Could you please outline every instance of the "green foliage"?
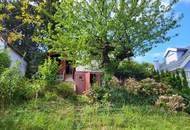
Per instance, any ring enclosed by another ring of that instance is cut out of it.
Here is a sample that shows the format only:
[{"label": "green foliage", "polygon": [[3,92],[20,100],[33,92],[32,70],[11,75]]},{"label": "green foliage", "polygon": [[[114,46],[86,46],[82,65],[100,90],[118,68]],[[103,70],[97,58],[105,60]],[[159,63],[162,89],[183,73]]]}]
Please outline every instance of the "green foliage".
[{"label": "green foliage", "polygon": [[4,70],[4,69],[9,67],[11,63],[11,61],[9,55],[8,56],[7,52],[0,52],[0,75]]},{"label": "green foliage", "polygon": [[182,81],[183,87],[188,87],[188,83],[185,71],[183,68],[181,74],[182,72]]},{"label": "green foliage", "polygon": [[[179,72],[179,70],[178,70],[174,72],[163,71],[156,73],[153,74],[153,78],[158,81],[171,85],[173,88],[179,91],[183,91],[181,90],[188,88],[188,82],[186,76],[185,71],[183,70]],[[161,79],[159,80],[158,80],[158,76]]]},{"label": "green foliage", "polygon": [[154,104],[154,103],[159,96],[162,95],[168,95],[173,93],[171,88],[172,87],[163,83],[156,82],[155,80],[147,78],[147,79],[142,80],[139,82],[134,79],[130,79],[132,78],[125,80],[124,88],[130,93],[144,98],[146,102],[147,101],[150,104]]},{"label": "green foliage", "polygon": [[124,81],[123,85],[122,85],[114,78],[112,78],[108,84],[105,84],[105,86],[93,86],[91,90],[90,91],[89,96],[92,102],[108,103],[120,105],[121,104],[136,104],[134,105],[141,104],[154,104],[157,99],[160,95],[169,95],[173,93],[171,86],[167,85],[163,83],[159,83],[152,79],[145,79],[140,81],[130,78]]},{"label": "green foliage", "polygon": [[176,87],[180,92],[182,89],[182,83],[179,71],[177,69],[176,74]]},{"label": "green foliage", "polygon": [[5,69],[5,71],[1,74],[0,81],[0,102],[3,106],[4,105],[8,104],[12,102],[17,93],[16,93],[22,83],[21,77],[17,67],[16,67],[9,69]]},{"label": "green foliage", "polygon": [[129,130],[143,130],[141,129],[148,130],[189,130],[190,128],[189,124],[190,120],[189,114],[181,113],[173,113],[158,109],[151,106],[139,105],[136,106],[132,105],[128,105],[120,107],[111,107],[107,105],[101,105],[97,104],[91,105],[81,104],[83,103],[78,104],[74,104],[66,100],[59,98],[54,101],[44,101],[43,99],[39,99],[36,105],[38,106],[33,106],[33,101],[23,104],[25,105],[14,106],[8,109],[5,113],[1,113],[0,118],[0,129],[15,130],[76,130],[82,129],[97,130],[124,130],[122,129]]},{"label": "green foliage", "polygon": [[57,78],[58,68],[58,64],[56,60],[57,59],[53,59],[47,58],[49,59],[46,59],[44,63],[40,66],[39,65],[38,74],[38,79],[44,81],[48,87],[49,86],[55,84],[56,78]]},{"label": "green foliage", "polygon": [[[177,94],[183,97],[185,101],[185,104],[187,108],[184,110],[189,113],[190,113],[190,108],[189,110],[190,102],[190,87],[189,89],[188,84],[185,72],[184,70],[179,71],[178,69],[176,72],[163,72],[163,70],[160,74],[160,82],[162,82],[168,84],[172,87],[176,94]],[[158,76],[158,74],[157,74],[153,76],[155,77],[154,78]]]},{"label": "green foliage", "polygon": [[54,93],[56,93],[60,96],[65,98],[74,97],[75,95],[74,88],[74,84],[65,82],[66,83],[61,83],[54,85],[52,89],[54,89],[52,90],[56,92]]},{"label": "green foliage", "polygon": [[172,38],[166,34],[172,29],[178,27],[178,23],[179,17],[174,17],[175,13],[173,12],[172,7],[176,4],[178,0],[171,0],[167,6],[163,5],[159,0],[153,1],[138,1],[133,0],[129,1],[122,0],[98,1],[94,0],[90,1],[63,0],[56,5],[56,12],[52,19],[55,21],[49,24],[48,28],[45,32],[44,42],[54,50],[62,52],[63,56],[67,55],[66,57],[73,61],[77,61],[76,64],[85,64],[89,62],[93,59],[97,60],[101,64],[104,69],[111,66],[118,66],[120,62],[127,58],[130,59],[131,57],[144,54],[150,50],[155,44],[160,43],[164,43]]},{"label": "green foliage", "polygon": [[25,82],[25,86],[23,92],[24,90],[24,94],[23,96],[27,99],[36,99],[40,97],[45,96],[43,95],[47,92],[46,91],[45,89],[46,85],[45,81],[36,79],[28,80],[26,78]]},{"label": "green foliage", "polygon": [[49,2],[43,1],[34,1],[39,4],[37,5],[39,6],[33,6],[31,5],[31,1],[27,0],[19,0],[15,1],[6,1],[0,2],[0,32],[1,36],[5,41],[7,43],[15,49],[21,54],[28,60],[29,65],[27,69],[27,76],[31,78],[33,74],[37,73],[38,66],[44,58],[47,51],[47,47],[42,44],[37,40],[35,39],[41,39],[43,34],[40,33],[40,30],[45,28],[48,26],[46,26],[49,20],[45,17],[41,10],[47,10],[49,13],[48,9],[50,8],[46,8],[47,4],[51,5],[53,1]]},{"label": "green foliage", "polygon": [[54,92],[47,91],[44,96],[45,100],[50,101],[52,101],[53,99],[53,101],[57,99],[58,97],[58,95]]},{"label": "green foliage", "polygon": [[30,80],[24,77],[22,77],[20,72],[18,66],[12,68],[6,69],[3,72],[0,77],[0,105],[4,106],[8,105],[12,103],[20,103],[29,99],[33,99],[34,98],[36,99],[40,96],[38,95],[43,95],[44,93],[45,84],[43,80],[38,80],[34,79]]},{"label": "green foliage", "polygon": [[160,72],[155,70],[153,70],[152,75],[152,79],[153,77],[156,81],[160,82],[161,78]]},{"label": "green foliage", "polygon": [[118,79],[123,80],[130,78],[134,78],[138,80],[144,79],[151,76],[152,70],[149,69],[152,69],[148,67],[148,64],[141,64],[134,61],[123,61],[118,67],[117,69],[113,70],[114,72],[114,74]]},{"label": "green foliage", "polygon": [[112,95],[111,94],[111,89],[113,89],[105,86],[103,87],[97,86],[93,86],[88,95],[89,99],[90,97],[90,102],[93,103],[99,102],[105,104],[105,103],[109,103],[110,101],[110,99]]}]

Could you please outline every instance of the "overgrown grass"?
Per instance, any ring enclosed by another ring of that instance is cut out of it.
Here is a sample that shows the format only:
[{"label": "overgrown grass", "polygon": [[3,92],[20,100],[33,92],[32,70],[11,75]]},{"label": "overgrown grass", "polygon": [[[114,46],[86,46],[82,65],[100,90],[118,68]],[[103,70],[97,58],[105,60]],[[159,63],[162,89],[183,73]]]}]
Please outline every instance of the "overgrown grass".
[{"label": "overgrown grass", "polygon": [[123,107],[112,107],[108,105],[102,105],[98,104],[90,105],[86,103],[80,101],[72,102],[70,100],[61,98],[58,98],[54,100],[38,99],[37,102],[33,101],[28,102],[24,104],[17,106],[11,106],[5,111],[0,113],[0,129],[5,130],[190,130],[190,116],[184,113],[172,113],[161,110],[151,106],[145,106],[123,105]]}]

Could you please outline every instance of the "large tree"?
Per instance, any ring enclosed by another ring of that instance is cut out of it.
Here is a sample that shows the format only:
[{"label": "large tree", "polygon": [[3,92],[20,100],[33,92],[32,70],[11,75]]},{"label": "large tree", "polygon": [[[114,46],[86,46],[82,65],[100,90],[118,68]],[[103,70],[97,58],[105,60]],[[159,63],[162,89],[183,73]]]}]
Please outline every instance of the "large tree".
[{"label": "large tree", "polygon": [[103,68],[117,67],[118,64],[125,59],[129,59],[132,57],[144,54],[150,50],[159,43],[164,43],[170,40],[173,36],[166,35],[170,30],[178,27],[178,20],[181,18],[176,16],[172,8],[177,2],[177,0],[171,0],[167,5],[163,4],[161,0],[62,0],[60,4],[56,8],[57,10],[55,14],[51,19],[57,24],[52,27],[52,23],[49,23],[48,30],[44,36],[45,36],[44,40],[48,46],[57,51],[62,53],[68,59],[75,61],[76,64],[86,63],[93,59],[99,62]]},{"label": "large tree", "polygon": [[51,21],[48,18],[45,14],[49,14],[54,13],[53,10],[54,9],[52,5],[56,0],[50,0],[46,1],[42,0],[9,0],[5,0],[1,2],[0,3],[0,36],[10,45],[22,54],[27,60],[28,58],[29,65],[28,74],[30,75],[36,72],[39,64],[40,64],[44,57],[47,50],[47,47],[38,40],[38,39],[42,37],[41,31],[40,30],[44,29],[47,27],[47,23]]}]

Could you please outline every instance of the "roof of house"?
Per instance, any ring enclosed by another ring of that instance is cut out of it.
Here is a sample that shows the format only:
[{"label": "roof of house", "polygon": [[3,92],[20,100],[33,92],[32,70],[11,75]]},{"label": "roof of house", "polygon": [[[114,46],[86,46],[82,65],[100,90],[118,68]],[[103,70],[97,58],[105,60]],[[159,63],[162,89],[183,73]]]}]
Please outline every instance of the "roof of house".
[{"label": "roof of house", "polygon": [[[10,44],[6,44],[9,48],[13,50],[14,52],[20,56],[27,62],[29,62],[27,58],[26,60],[26,57],[16,49],[11,45]],[[0,39],[5,45],[5,42],[3,38],[1,36]]]},{"label": "roof of house", "polygon": [[169,51],[176,50],[174,51],[181,50],[185,51],[185,52],[179,60],[177,61],[172,62],[169,64],[164,63],[160,65],[160,70],[166,70],[171,71],[185,67],[185,66],[190,60],[190,45],[189,47],[183,48],[178,48],[166,49]]},{"label": "roof of house", "polygon": [[169,52],[172,51],[176,52],[177,51],[187,51],[189,49],[187,48],[169,48],[165,51],[164,56],[165,58]]}]

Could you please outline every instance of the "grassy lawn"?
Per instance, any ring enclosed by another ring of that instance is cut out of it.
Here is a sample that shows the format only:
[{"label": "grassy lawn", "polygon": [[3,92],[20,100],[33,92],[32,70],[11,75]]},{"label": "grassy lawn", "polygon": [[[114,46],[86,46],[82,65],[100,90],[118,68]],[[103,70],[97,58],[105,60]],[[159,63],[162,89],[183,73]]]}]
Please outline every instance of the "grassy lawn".
[{"label": "grassy lawn", "polygon": [[67,100],[62,99],[64,98],[57,98],[59,99],[48,101],[40,98],[37,102],[33,101],[20,105],[9,107],[5,112],[1,112],[0,119],[0,129],[5,130],[75,130],[79,129],[86,130],[190,130],[190,116],[184,113],[178,113],[178,114],[167,112],[163,110],[159,110],[153,107],[149,106],[137,106],[127,105],[120,108],[96,105],[89,105],[81,102],[77,103]]}]

